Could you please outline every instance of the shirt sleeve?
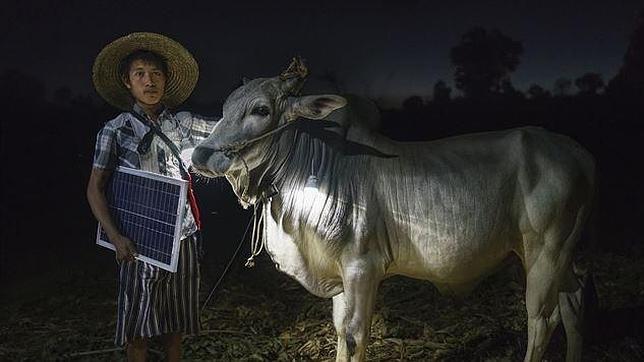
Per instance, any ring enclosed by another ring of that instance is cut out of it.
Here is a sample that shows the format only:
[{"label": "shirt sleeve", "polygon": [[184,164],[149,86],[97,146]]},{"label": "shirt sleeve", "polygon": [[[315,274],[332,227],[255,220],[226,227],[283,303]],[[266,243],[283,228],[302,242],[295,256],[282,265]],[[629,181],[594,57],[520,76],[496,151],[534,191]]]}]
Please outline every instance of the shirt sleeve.
[{"label": "shirt sleeve", "polygon": [[116,133],[114,129],[105,126],[98,132],[97,136],[93,163],[93,167],[101,169],[108,169],[112,170],[116,168],[118,159],[116,141]]},{"label": "shirt sleeve", "polygon": [[214,127],[219,121],[221,117],[207,117],[188,112],[181,112],[176,116],[179,118],[181,126],[188,136],[186,140],[182,145],[182,148],[194,148],[208,137],[212,131]]}]

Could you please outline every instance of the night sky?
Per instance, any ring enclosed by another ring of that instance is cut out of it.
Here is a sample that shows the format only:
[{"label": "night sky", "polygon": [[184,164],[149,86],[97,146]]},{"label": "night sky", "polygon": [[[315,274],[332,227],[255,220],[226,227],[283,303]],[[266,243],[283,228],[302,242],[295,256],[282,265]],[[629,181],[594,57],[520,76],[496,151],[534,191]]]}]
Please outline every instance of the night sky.
[{"label": "night sky", "polygon": [[272,76],[278,74],[294,54],[305,58],[314,76],[328,71],[335,72],[344,90],[395,103],[411,95],[430,96],[433,84],[441,78],[452,85],[453,73],[449,58],[449,49],[458,43],[460,36],[473,26],[498,29],[506,35],[523,43],[524,50],[518,70],[512,75],[513,85],[524,91],[535,82],[549,89],[559,76],[574,79],[586,72],[599,72],[607,82],[615,75],[622,61],[641,1],[595,1],[591,4],[577,1],[402,1],[384,0],[352,2],[338,1],[282,1],[260,2],[234,1],[225,6],[212,0],[203,4],[158,1],[133,4],[128,1],[46,1],[28,2],[12,0],[4,3],[0,23],[0,72],[16,68],[43,81],[49,94],[61,86],[68,86],[74,94],[95,94],[90,79],[92,61],[102,47],[118,37],[134,31],[151,31],[165,34],[179,41],[193,53],[200,64],[202,74],[192,100],[208,103],[220,102],[244,77]]}]

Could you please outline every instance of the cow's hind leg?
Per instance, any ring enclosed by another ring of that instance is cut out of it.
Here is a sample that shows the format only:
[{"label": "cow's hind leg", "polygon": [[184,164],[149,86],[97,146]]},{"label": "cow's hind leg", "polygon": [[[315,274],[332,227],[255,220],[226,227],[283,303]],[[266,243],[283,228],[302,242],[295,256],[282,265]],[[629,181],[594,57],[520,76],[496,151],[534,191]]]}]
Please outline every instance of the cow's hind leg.
[{"label": "cow's hind leg", "polygon": [[[525,361],[540,361],[544,353],[552,333],[562,318],[562,312],[560,308],[565,308],[566,319],[572,321],[569,317],[571,310],[576,308],[566,299],[566,303],[560,303],[560,292],[568,293],[571,288],[570,275],[573,269],[572,254],[576,243],[579,238],[585,214],[582,207],[577,213],[569,218],[560,219],[559,223],[551,226],[543,233],[540,240],[532,240],[525,249],[530,251],[525,256],[524,263],[526,267],[526,305],[528,317],[528,344]],[[568,354],[566,360],[571,361],[580,358],[581,348],[581,339],[573,335],[573,340],[569,345],[579,357]]]},{"label": "cow's hind leg", "polygon": [[531,267],[527,273],[526,292],[526,305],[528,317],[528,340],[527,349],[525,357],[525,362],[540,362],[553,332],[560,320],[560,315],[558,303],[558,289],[556,279],[557,279],[551,258],[543,252]]}]

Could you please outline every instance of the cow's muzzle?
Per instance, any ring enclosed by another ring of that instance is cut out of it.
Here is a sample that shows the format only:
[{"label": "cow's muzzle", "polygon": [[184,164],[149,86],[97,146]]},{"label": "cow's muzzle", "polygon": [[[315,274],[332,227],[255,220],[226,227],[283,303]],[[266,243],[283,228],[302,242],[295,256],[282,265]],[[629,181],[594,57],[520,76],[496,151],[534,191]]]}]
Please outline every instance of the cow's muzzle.
[{"label": "cow's muzzle", "polygon": [[196,147],[192,155],[192,159],[193,165],[199,167],[203,165],[204,167],[214,152],[214,150],[210,148],[204,147]]},{"label": "cow's muzzle", "polygon": [[197,146],[192,155],[192,165],[196,172],[203,176],[212,177],[222,176],[230,165],[230,159],[221,152],[216,152],[212,148],[201,146]]}]

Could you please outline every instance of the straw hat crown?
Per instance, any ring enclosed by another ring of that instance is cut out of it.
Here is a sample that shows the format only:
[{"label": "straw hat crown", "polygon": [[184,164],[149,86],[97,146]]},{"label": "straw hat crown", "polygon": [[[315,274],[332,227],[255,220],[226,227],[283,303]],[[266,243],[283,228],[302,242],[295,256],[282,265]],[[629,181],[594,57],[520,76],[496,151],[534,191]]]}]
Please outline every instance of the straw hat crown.
[{"label": "straw hat crown", "polygon": [[197,82],[199,74],[198,64],[188,50],[177,42],[163,35],[147,32],[136,32],[117,39],[105,46],[97,56],[93,66],[92,77],[96,90],[107,102],[120,109],[125,110],[131,110],[133,100],[128,89],[124,86],[119,73],[119,65],[123,59],[136,50],[146,50],[156,53],[166,60],[168,71],[164,97],[162,101],[166,106],[172,108],[184,102],[191,94]]}]

